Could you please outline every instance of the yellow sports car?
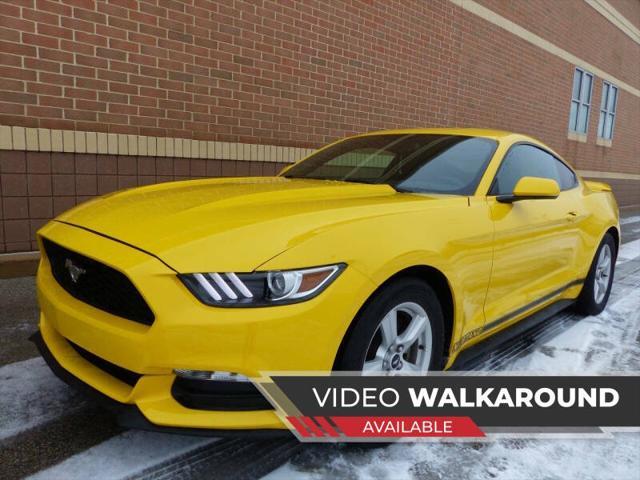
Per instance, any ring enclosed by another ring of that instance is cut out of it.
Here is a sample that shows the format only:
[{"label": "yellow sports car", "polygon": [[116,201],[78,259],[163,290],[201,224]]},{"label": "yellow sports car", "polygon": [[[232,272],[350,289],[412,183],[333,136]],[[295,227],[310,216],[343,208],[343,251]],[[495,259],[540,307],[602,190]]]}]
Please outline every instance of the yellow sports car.
[{"label": "yellow sports car", "polygon": [[41,228],[38,236],[42,254],[37,283],[41,314],[39,332],[33,337],[52,369],[63,378],[118,406],[123,423],[142,427],[266,431],[285,428],[250,380],[264,371],[348,371],[422,373],[455,367],[495,341],[544,319],[572,304],[585,314],[598,314],[608,301],[620,237],[617,205],[608,185],[582,180],[558,154],[531,137],[500,131],[472,129],[407,129],[370,133],[335,142],[284,170],[278,177],[210,179],[166,183],[121,191],[82,204]]}]

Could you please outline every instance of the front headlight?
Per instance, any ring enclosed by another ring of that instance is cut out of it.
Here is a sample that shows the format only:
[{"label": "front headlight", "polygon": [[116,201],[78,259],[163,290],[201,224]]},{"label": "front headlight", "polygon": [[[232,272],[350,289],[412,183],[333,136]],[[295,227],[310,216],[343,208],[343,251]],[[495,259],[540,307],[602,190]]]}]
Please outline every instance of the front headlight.
[{"label": "front headlight", "polygon": [[345,264],[331,265],[304,269],[246,273],[204,273],[180,274],[179,278],[196,297],[205,304],[224,307],[251,307],[288,304],[300,302],[313,298],[324,290],[341,272],[345,268]]}]

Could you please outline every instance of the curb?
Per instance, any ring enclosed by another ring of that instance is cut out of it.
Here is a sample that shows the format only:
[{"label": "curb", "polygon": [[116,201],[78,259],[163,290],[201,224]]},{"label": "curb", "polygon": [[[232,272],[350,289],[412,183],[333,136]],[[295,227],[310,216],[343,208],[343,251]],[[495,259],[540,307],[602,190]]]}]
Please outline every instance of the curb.
[{"label": "curb", "polygon": [[0,279],[10,278],[35,275],[40,258],[40,254],[37,250],[30,252],[23,252],[0,254]]}]

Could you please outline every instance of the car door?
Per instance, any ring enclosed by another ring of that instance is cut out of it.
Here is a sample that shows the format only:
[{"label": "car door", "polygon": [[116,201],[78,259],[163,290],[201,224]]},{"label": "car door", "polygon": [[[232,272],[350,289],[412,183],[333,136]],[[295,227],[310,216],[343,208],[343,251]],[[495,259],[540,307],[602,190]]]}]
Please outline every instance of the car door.
[{"label": "car door", "polygon": [[[494,250],[492,271],[485,303],[485,329],[496,328],[517,319],[533,308],[543,305],[575,280],[574,256],[580,237],[575,223],[579,217],[576,179],[572,171],[566,172],[561,168],[569,169],[546,150],[530,144],[515,144],[506,154],[493,182],[487,200],[494,225]],[[511,194],[518,180],[524,176],[548,178],[557,181],[561,189],[559,197],[551,199],[529,199],[506,203],[498,202],[496,196]],[[568,174],[573,175],[573,185],[569,178]]]}]

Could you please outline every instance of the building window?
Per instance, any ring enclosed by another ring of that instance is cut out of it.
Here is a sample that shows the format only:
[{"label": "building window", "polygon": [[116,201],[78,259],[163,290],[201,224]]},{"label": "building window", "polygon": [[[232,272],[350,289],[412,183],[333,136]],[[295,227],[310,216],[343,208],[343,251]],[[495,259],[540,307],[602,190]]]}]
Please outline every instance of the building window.
[{"label": "building window", "polygon": [[581,134],[587,134],[587,129],[591,102],[593,75],[577,67],[574,74],[572,97],[570,112],[569,131]]},{"label": "building window", "polygon": [[611,140],[612,138],[615,119],[617,99],[618,88],[604,80],[603,86],[599,120],[598,127],[598,137],[607,140]]}]

